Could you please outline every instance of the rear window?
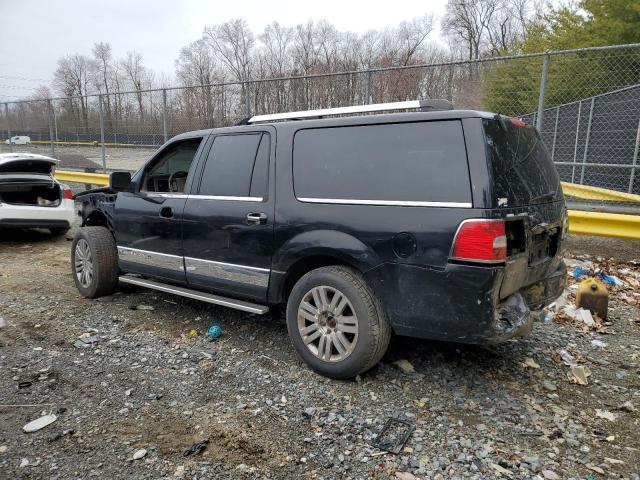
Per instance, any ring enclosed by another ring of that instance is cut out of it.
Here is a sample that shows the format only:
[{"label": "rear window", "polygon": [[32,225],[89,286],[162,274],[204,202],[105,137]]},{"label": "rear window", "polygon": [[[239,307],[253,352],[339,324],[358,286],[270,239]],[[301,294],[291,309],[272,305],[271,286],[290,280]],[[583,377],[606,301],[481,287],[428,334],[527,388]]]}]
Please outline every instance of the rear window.
[{"label": "rear window", "polygon": [[293,158],[294,188],[297,198],[304,201],[339,200],[356,203],[361,202],[387,204],[391,202],[436,202],[470,204],[471,198],[469,177],[464,139],[460,121],[427,122],[340,127],[299,130],[295,135]]},{"label": "rear window", "polygon": [[483,120],[486,142],[486,146],[493,178],[495,198],[494,206],[504,206],[508,207],[551,202],[560,198],[561,192],[559,177],[548,153],[536,130],[531,127],[504,117],[503,122],[496,119]]}]

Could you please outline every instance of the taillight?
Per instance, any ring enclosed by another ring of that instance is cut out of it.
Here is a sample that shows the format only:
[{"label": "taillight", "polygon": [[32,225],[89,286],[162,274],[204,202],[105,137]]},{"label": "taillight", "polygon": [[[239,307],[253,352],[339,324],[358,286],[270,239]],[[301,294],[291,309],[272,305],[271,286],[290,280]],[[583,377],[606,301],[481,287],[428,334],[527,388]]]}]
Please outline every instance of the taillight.
[{"label": "taillight", "polygon": [[63,188],[63,198],[66,199],[72,199],[73,197],[73,193],[71,189],[69,187],[65,186]]},{"label": "taillight", "polygon": [[473,220],[465,220],[460,226],[454,240],[454,245],[452,251],[452,257],[459,260],[479,261],[488,262],[500,262],[505,260],[507,255],[507,241],[504,221],[500,220]]}]

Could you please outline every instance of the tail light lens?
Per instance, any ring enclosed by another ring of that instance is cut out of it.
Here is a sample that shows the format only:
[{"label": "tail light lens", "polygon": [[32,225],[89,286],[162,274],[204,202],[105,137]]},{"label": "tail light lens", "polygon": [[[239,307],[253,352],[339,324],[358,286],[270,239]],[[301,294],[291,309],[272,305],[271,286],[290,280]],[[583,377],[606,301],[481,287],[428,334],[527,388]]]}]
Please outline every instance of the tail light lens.
[{"label": "tail light lens", "polygon": [[462,223],[458,231],[454,240],[453,253],[453,258],[460,260],[478,261],[487,262],[500,262],[505,260],[507,255],[507,241],[504,221],[498,220],[479,220],[467,220]]},{"label": "tail light lens", "polygon": [[71,189],[66,185],[62,185],[63,191],[63,198],[66,199],[72,199],[73,197],[73,193]]}]

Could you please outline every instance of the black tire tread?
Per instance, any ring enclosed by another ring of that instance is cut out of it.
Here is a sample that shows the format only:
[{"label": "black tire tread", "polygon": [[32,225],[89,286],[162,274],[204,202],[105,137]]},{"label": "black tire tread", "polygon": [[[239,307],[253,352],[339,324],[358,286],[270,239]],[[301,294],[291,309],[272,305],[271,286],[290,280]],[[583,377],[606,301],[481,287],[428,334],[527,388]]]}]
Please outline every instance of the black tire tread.
[{"label": "black tire tread", "polygon": [[[357,371],[344,372],[344,374],[332,374],[332,378],[352,378],[370,369],[380,361],[386,352],[390,341],[392,330],[383,308],[380,302],[362,276],[357,270],[349,267],[338,265],[333,265],[319,268],[312,270],[299,279],[299,282],[303,282],[310,276],[316,273],[329,273],[340,277],[355,288],[360,296],[367,310],[366,315],[369,323],[367,326],[371,334],[373,340],[369,345],[365,357]],[[309,365],[314,369],[313,365]]]},{"label": "black tire tread", "polygon": [[[119,272],[117,250],[114,237],[107,228],[99,226],[87,226],[80,229],[75,237],[85,236],[92,248],[92,253],[94,257],[94,273],[97,284],[95,289],[87,295],[82,294],[88,298],[95,298],[112,294],[117,289]],[[75,248],[75,241],[72,247]]]}]

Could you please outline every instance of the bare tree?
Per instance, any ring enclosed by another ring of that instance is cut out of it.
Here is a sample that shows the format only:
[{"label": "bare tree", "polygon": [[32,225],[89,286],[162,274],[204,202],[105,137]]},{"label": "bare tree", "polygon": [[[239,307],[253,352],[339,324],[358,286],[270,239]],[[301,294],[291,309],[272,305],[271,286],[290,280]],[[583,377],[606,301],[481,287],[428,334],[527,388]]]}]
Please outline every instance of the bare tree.
[{"label": "bare tree", "polygon": [[142,92],[146,78],[147,72],[143,64],[143,58],[141,54],[135,51],[127,52],[125,60],[121,62],[122,67],[125,74],[132,87],[135,92],[138,105],[140,120],[144,119],[143,97]]},{"label": "bare tree", "polygon": [[107,124],[112,128],[112,100],[110,96],[110,87],[113,80],[113,63],[112,52],[110,44],[105,42],[98,42],[94,44],[93,50],[94,62],[96,66],[95,73],[95,83],[99,91],[105,94],[105,101]]},{"label": "bare tree", "polygon": [[446,8],[446,13],[442,21],[442,27],[444,32],[460,39],[465,42],[467,53],[468,60],[476,60],[480,58],[483,52],[484,44],[488,39],[490,26],[496,12],[501,7],[501,0],[448,0]]},{"label": "bare tree", "polygon": [[74,54],[59,59],[57,68],[54,74],[54,85],[64,96],[71,97],[78,97],[69,100],[68,106],[72,112],[76,110],[76,100],[80,106],[79,114],[86,131],[88,131],[88,117],[87,96],[89,92],[90,81],[94,67],[93,61],[84,55]]}]

